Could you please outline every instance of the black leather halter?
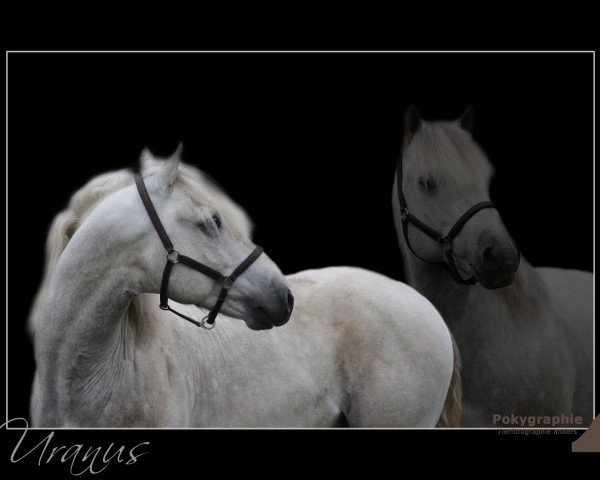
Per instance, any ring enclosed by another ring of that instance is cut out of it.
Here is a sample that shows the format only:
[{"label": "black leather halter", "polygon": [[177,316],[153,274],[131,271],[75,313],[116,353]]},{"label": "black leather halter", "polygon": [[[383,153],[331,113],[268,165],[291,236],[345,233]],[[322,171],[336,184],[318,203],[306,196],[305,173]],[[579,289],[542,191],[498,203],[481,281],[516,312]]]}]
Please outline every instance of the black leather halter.
[{"label": "black leather halter", "polygon": [[[262,254],[263,248],[258,246],[247,256],[229,276],[225,276],[212,268],[184,255],[180,254],[174,247],[162,224],[149,196],[142,178],[139,174],[135,176],[135,181],[139,194],[150,219],[167,252],[167,259],[162,277],[160,289],[160,309],[168,310],[182,318],[200,327],[211,330],[215,324],[215,319],[237,277],[250,267],[255,260]],[[199,322],[172,309],[168,304],[168,285],[173,265],[181,263],[202,273],[214,279],[222,288],[215,304],[207,315]]]},{"label": "black leather halter", "polygon": [[[477,281],[474,275],[467,279],[462,278],[456,266],[453,254],[453,241],[465,224],[480,210],[490,208],[497,208],[496,204],[491,201],[486,201],[478,203],[467,210],[456,222],[452,227],[447,235],[444,236],[418,219],[418,218],[409,213],[406,200],[402,189],[403,181],[403,155],[401,154],[398,161],[397,170],[397,186],[403,234],[406,243],[410,251],[418,258],[426,263],[434,265],[443,265],[448,271],[458,285],[474,285]],[[425,259],[418,255],[413,249],[409,239],[408,228],[409,222],[417,228],[440,244],[443,249],[446,258],[446,262],[432,262]]]}]

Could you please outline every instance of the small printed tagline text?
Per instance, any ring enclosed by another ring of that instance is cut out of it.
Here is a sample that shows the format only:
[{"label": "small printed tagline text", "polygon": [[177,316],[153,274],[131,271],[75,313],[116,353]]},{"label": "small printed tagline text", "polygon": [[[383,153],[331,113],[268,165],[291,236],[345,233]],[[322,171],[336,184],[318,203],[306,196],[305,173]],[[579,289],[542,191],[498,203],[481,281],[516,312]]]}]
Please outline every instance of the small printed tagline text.
[{"label": "small printed tagline text", "polygon": [[498,431],[499,435],[523,435],[527,436],[552,435],[559,434],[561,435],[576,434],[578,430],[572,429],[554,429],[520,428],[505,428]]}]

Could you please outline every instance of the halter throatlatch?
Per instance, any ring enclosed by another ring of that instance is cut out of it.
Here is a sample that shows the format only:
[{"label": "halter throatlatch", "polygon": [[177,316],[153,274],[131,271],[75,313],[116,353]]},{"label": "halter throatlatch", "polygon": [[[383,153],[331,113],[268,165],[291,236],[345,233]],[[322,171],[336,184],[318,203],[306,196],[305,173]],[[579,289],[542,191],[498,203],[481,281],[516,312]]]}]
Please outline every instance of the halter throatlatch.
[{"label": "halter throatlatch", "polygon": [[[154,207],[140,174],[135,175],[135,181],[139,194],[150,219],[166,251],[166,262],[162,277],[160,289],[160,303],[159,307],[163,310],[167,310],[200,327],[207,329],[214,328],[216,318],[229,292],[235,281],[244,271],[248,269],[263,252],[263,248],[258,246],[241,262],[229,276],[225,276],[214,269],[180,253],[175,249]],[[222,287],[217,300],[208,315],[199,322],[171,308],[168,303],[168,288],[170,276],[174,265],[180,263],[200,272],[216,281]]]}]

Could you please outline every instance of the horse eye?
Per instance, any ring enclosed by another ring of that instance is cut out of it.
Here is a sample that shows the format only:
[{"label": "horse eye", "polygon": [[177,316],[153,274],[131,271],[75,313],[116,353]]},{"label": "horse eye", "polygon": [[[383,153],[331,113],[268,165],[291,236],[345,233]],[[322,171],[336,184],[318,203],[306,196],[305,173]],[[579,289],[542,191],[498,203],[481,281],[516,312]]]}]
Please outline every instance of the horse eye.
[{"label": "horse eye", "polygon": [[220,229],[222,225],[221,218],[217,213],[211,216],[212,223],[205,221],[198,223],[198,227],[206,234],[210,236],[216,236],[216,231]]},{"label": "horse eye", "polygon": [[437,183],[433,177],[429,175],[430,176],[424,177],[420,177],[418,181],[420,189],[425,193],[432,195],[437,192]]}]

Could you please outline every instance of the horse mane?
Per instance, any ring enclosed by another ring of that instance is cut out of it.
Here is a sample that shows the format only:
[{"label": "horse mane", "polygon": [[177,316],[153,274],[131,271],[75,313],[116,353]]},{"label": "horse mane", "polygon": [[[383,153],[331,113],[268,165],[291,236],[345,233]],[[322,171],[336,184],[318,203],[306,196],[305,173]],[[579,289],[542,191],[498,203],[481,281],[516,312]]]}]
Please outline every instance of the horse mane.
[{"label": "horse mane", "polygon": [[[28,322],[29,333],[33,336],[37,324],[41,319],[41,314],[47,294],[48,288],[58,262],[72,237],[85,220],[99,203],[108,196],[134,183],[133,173],[129,168],[97,175],[73,194],[66,209],[57,214],[51,224],[46,241],[45,254],[45,268],[41,284],[33,303]],[[205,207],[206,215],[210,219],[212,209],[218,210],[222,220],[226,222],[233,235],[246,238],[250,235],[252,226],[245,212],[238,206],[207,176],[192,166],[180,163],[175,184],[180,186],[190,201],[189,207]],[[129,319],[134,320],[146,315],[150,294],[139,294],[132,299],[127,314]],[[158,171],[163,161],[143,153],[142,164],[142,176],[147,177]]]},{"label": "horse mane", "polygon": [[45,266],[41,284],[33,303],[29,318],[28,325],[29,333],[33,334],[45,300],[50,282],[59,259],[74,234],[97,204],[107,196],[133,183],[133,174],[128,168],[116,171],[108,172],[97,176],[88,181],[82,188],[73,194],[66,209],[57,214],[51,224],[45,246]]}]

